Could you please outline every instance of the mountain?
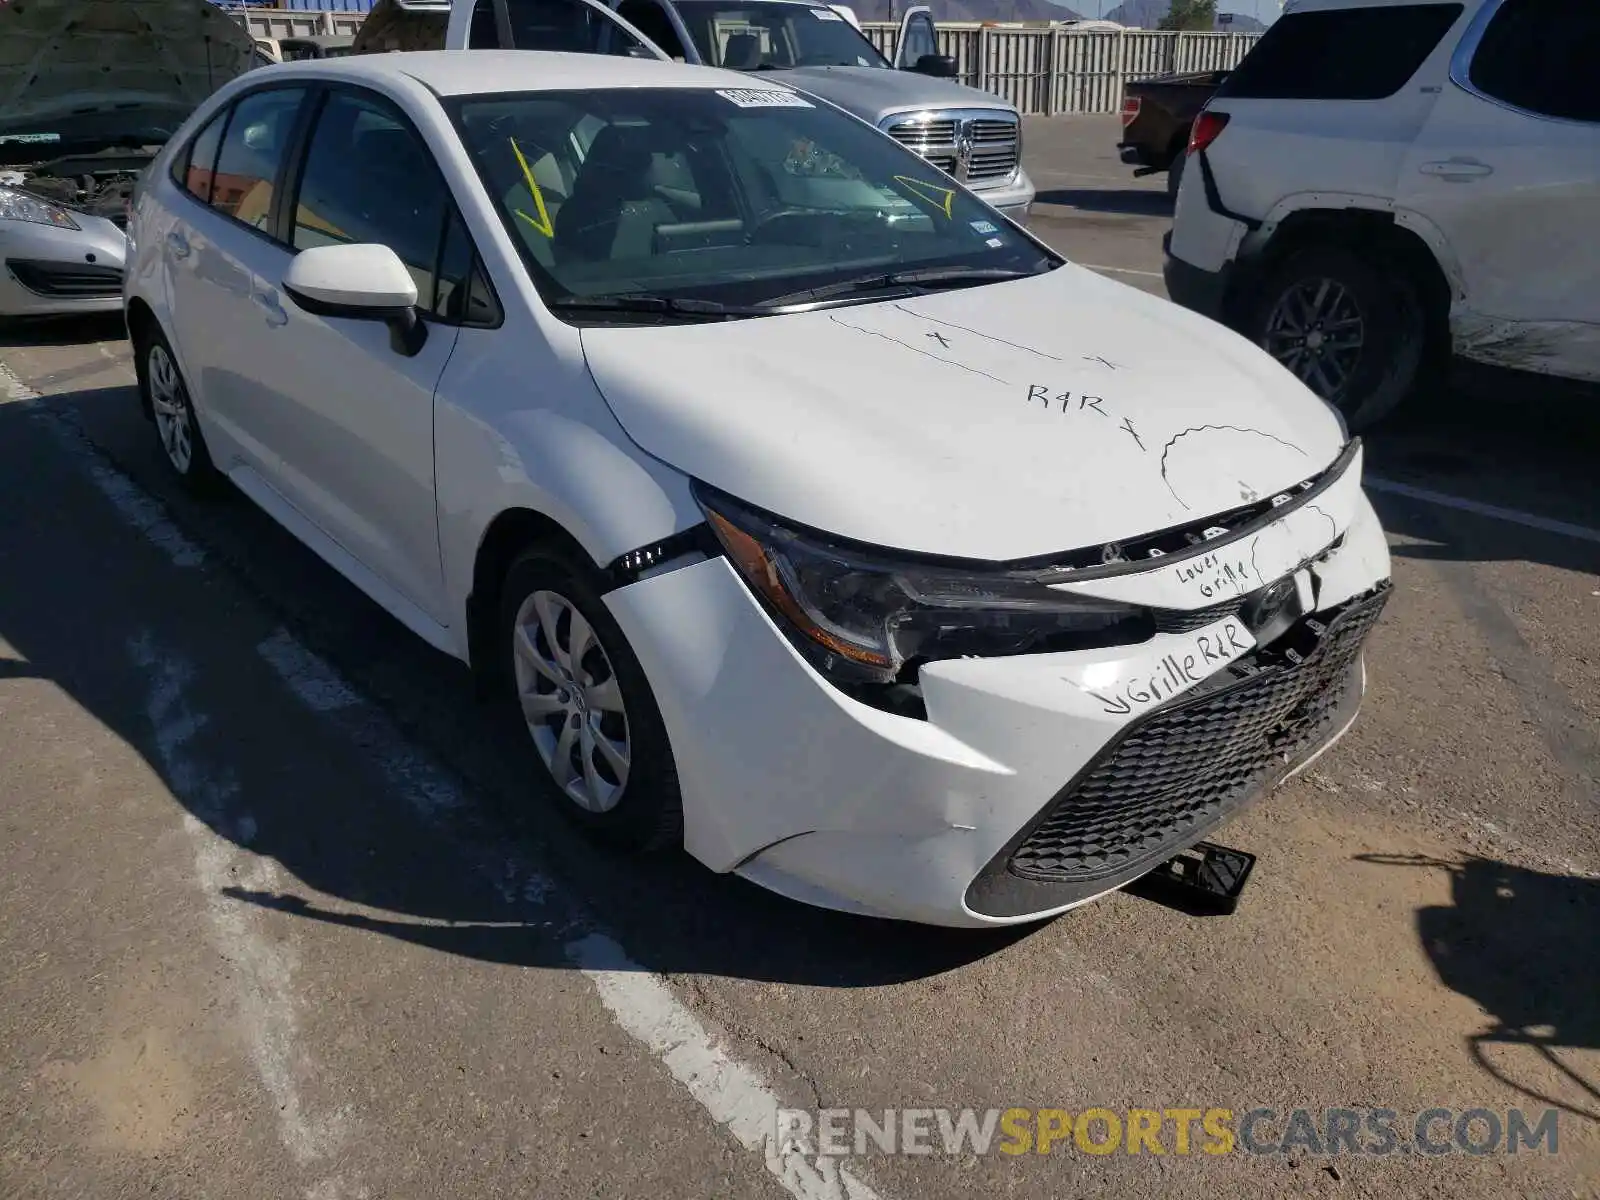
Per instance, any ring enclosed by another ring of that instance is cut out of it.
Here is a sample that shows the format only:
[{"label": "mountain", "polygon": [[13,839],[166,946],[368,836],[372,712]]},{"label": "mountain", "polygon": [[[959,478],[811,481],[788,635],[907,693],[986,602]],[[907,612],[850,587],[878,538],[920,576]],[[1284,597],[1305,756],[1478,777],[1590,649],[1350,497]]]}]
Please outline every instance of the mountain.
[{"label": "mountain", "polygon": [[861,21],[897,21],[909,6],[925,4],[931,8],[936,21],[964,22],[973,21],[1057,21],[1082,19],[1073,9],[1049,0],[858,0],[852,5]]},{"label": "mountain", "polygon": [[[1105,14],[1105,18],[1134,28],[1155,29],[1170,10],[1169,0],[1124,0]],[[1267,26],[1253,16],[1238,13],[1226,28],[1232,32],[1262,32]]]}]

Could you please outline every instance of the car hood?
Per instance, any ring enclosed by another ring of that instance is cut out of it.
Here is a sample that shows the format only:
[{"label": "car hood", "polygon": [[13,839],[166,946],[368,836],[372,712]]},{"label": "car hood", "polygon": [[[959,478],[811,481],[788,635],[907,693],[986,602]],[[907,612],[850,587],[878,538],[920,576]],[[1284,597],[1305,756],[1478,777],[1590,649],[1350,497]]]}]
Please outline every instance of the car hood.
[{"label": "car hood", "polygon": [[874,123],[895,113],[940,108],[990,108],[1013,114],[1013,106],[996,95],[959,84],[907,71],[888,68],[815,66],[795,68],[779,72],[764,72],[763,75],[815,94]]},{"label": "car hood", "polygon": [[189,112],[217,88],[252,67],[253,41],[239,22],[205,0],[22,0],[0,6],[0,132],[50,133],[47,124],[71,115],[142,105],[177,106]]},{"label": "car hood", "polygon": [[868,305],[695,326],[586,327],[581,334],[592,376],[626,432],[649,454],[736,497],[795,522],[862,542],[924,553],[990,560],[1032,558],[1114,542],[1189,524],[1278,493],[1323,471],[1346,443],[1336,416],[1288,372],[1240,336],[1172,304],[1072,265],[1029,279]]}]

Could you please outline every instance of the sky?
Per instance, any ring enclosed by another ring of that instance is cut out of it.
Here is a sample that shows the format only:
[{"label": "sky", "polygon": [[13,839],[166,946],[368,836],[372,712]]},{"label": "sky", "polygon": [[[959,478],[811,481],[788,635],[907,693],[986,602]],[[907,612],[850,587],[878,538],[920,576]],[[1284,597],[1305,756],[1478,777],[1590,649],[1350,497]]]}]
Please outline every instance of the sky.
[{"label": "sky", "polygon": [[[1255,17],[1269,25],[1279,12],[1279,0],[1221,0],[1218,6],[1219,12],[1241,13]],[[1055,0],[1059,3],[1063,3],[1088,17],[1100,16],[1114,8],[1120,0]]]}]

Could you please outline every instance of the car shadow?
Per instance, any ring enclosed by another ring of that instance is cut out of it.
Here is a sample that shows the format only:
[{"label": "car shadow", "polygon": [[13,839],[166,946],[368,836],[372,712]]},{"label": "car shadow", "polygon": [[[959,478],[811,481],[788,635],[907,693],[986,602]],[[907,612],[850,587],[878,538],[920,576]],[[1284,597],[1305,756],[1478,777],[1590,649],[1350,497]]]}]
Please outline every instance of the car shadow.
[{"label": "car shadow", "polygon": [[[833,987],[870,987],[936,975],[1002,951],[1037,928],[959,932],[825,912],[779,898],[733,876],[713,874],[681,852],[639,859],[597,847],[529,795],[525,757],[509,750],[524,733],[478,700],[466,669],[413,637],[236,492],[197,501],[170,485],[130,388],[106,388],[43,400],[0,403],[0,499],[37,498],[26,519],[0,525],[0,577],[24,582],[0,588],[0,635],[21,661],[0,658],[0,680],[26,678],[52,684],[139,754],[178,804],[213,833],[275,868],[270,887],[242,875],[212,899],[372,933],[474,960],[557,969],[578,967],[569,946],[589,933],[604,932],[632,956],[617,967]],[[264,659],[260,645],[286,631],[337,669],[368,702],[330,718],[294,694],[294,681]],[[188,539],[207,561],[180,570],[149,544]],[[87,427],[112,448],[111,461],[161,504],[126,486],[81,435]]]},{"label": "car shadow", "polygon": [[1164,190],[1121,188],[1099,189],[1046,189],[1036,193],[1034,204],[1061,206],[1094,213],[1168,217],[1173,214],[1174,202]]},{"label": "car shadow", "polygon": [[70,345],[122,339],[126,337],[126,328],[121,310],[113,313],[87,315],[28,318],[0,318],[0,349],[45,345]]},{"label": "car shadow", "polygon": [[[1561,1056],[1560,1050],[1600,1050],[1600,961],[1593,953],[1596,929],[1600,927],[1600,879],[1544,872],[1472,855],[1455,862],[1410,855],[1363,854],[1356,861],[1401,867],[1447,871],[1451,880],[1451,904],[1421,908],[1416,915],[1417,934],[1442,984],[1477,1003],[1487,1014],[1486,1027],[1467,1038],[1468,1051],[1481,1070],[1533,1100],[1600,1123],[1600,1080],[1588,1079]],[[1549,1081],[1560,1083],[1568,1098],[1549,1093]]]},{"label": "car shadow", "polygon": [[[1402,409],[1365,435],[1367,489],[1390,535],[1401,535],[1392,551],[1396,557],[1437,562],[1524,561],[1600,575],[1600,419],[1600,387],[1480,367],[1458,366],[1436,393]],[[1448,498],[1450,504],[1416,496],[1417,490]]]}]

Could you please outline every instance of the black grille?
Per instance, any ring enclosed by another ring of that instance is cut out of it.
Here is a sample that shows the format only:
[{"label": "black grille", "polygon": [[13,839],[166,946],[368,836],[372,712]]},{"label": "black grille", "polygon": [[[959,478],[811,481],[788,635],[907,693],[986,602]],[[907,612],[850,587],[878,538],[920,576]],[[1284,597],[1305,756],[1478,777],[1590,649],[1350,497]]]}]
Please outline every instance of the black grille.
[{"label": "black grille", "polygon": [[1010,854],[1009,871],[1029,880],[1077,883],[1129,874],[1163,859],[1202,836],[1334,731],[1333,722],[1359,680],[1359,651],[1388,598],[1388,586],[1348,605],[1328,625],[1310,617],[1265,650],[1259,650],[1201,685],[1202,691],[1142,719],[1055,799],[1044,818]]},{"label": "black grille", "polygon": [[1239,597],[1205,608],[1194,610],[1182,610],[1160,609],[1154,610],[1156,630],[1162,633],[1184,633],[1200,629],[1230,616],[1237,616],[1245,605],[1245,598]]},{"label": "black grille", "polygon": [[56,298],[107,298],[121,295],[124,272],[119,268],[99,265],[8,259],[5,265],[23,287],[37,295]]}]

